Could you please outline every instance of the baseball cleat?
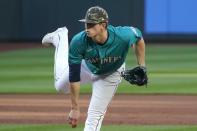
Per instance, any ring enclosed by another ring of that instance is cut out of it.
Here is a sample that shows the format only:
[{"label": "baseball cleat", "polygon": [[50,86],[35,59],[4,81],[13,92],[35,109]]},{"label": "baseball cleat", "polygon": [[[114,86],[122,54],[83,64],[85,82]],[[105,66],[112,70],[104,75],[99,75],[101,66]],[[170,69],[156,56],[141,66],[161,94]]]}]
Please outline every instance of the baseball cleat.
[{"label": "baseball cleat", "polygon": [[59,33],[64,31],[68,32],[67,28],[65,27],[61,27],[63,28],[59,28],[55,31],[50,33],[48,33],[43,37],[42,41],[42,45],[48,47],[53,46],[57,45],[55,44],[59,42]]}]

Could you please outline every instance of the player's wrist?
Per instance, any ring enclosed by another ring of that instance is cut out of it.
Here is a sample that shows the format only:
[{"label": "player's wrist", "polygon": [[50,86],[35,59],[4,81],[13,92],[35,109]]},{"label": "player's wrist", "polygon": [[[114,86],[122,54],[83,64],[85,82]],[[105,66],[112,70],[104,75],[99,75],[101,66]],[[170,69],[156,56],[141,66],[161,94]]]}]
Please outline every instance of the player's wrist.
[{"label": "player's wrist", "polygon": [[142,67],[146,67],[146,65],[144,64],[138,64],[138,66]]}]

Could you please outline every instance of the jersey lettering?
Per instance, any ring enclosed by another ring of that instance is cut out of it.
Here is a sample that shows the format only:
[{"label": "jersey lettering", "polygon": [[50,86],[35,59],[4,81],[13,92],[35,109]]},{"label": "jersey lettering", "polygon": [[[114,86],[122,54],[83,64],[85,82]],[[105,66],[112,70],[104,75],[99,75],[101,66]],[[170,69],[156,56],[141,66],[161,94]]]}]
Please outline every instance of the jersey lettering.
[{"label": "jersey lettering", "polygon": [[117,62],[117,61],[122,59],[122,57],[121,56],[118,56],[114,57],[107,57],[102,59],[98,58],[86,58],[84,59],[90,63],[95,64],[97,63],[102,64],[109,63],[113,63]]}]

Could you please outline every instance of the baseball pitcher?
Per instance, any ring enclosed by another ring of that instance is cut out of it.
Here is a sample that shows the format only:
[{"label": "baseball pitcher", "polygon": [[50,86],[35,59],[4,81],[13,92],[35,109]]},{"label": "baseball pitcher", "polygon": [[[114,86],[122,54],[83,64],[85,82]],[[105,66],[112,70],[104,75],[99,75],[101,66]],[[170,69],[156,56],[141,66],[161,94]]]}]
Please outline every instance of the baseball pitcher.
[{"label": "baseball pitcher", "polygon": [[[72,126],[76,128],[80,114],[79,99],[79,95],[80,85],[92,81],[92,95],[88,111],[88,115],[85,124],[84,131],[100,131],[101,126],[102,122],[108,107],[113,97],[116,92],[118,86],[121,81],[122,77],[126,80],[133,84],[141,86],[146,85],[148,79],[146,74],[145,61],[145,44],[141,34],[140,30],[134,27],[124,26],[115,27],[111,25],[108,25],[108,15],[106,11],[102,8],[98,6],[89,8],[87,12],[85,18],[80,21],[85,23],[85,30],[75,35],[72,40],[68,48],[68,31],[66,27],[60,28],[53,32],[45,35],[42,40],[42,44],[46,46],[54,45],[55,49],[55,62],[54,66],[55,88],[60,92],[65,94],[70,93],[71,97],[71,110],[68,117],[68,121]],[[125,70],[125,61],[128,51],[133,45],[137,60],[137,67],[131,70]]]}]

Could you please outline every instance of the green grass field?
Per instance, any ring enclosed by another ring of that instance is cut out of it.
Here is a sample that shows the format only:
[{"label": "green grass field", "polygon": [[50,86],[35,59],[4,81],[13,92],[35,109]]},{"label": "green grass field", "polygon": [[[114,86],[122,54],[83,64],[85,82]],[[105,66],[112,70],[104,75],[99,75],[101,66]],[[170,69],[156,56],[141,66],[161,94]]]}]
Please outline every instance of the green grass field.
[{"label": "green grass field", "polygon": [[[126,126],[103,126],[101,129],[101,131],[195,131],[197,130],[197,126],[130,126],[124,125]],[[34,131],[81,131],[83,130],[83,126],[78,126],[77,128],[73,129],[69,126],[63,125],[11,125],[13,126],[7,125],[0,125],[0,131]]]},{"label": "green grass field", "polygon": [[[148,71],[149,81],[148,88],[142,87],[136,87],[132,86],[127,82],[123,80],[118,89],[117,93],[138,94],[197,94],[197,52],[197,46],[188,45],[190,46],[183,45],[179,46],[171,45],[147,45],[146,54],[146,63]],[[13,51],[8,52],[0,53],[0,93],[59,93],[54,89],[53,70],[53,60],[54,48],[40,48],[38,49],[33,49]],[[133,51],[131,50],[128,55],[126,63],[128,69],[136,66],[136,59]],[[81,87],[81,93],[91,93],[91,83],[85,85]]]},{"label": "green grass field", "polygon": [[[188,45],[190,46],[183,45],[179,46],[171,45],[147,45],[146,56],[146,63],[148,71],[149,81],[148,88],[144,87],[136,87],[132,86],[127,82],[123,80],[118,89],[116,93],[135,94],[197,94],[197,46]],[[54,48],[40,48],[38,49],[33,49],[13,51],[8,52],[0,53],[0,94],[4,94],[7,93],[11,94],[26,93],[46,93],[44,94],[53,93],[59,93],[54,89],[53,72],[53,60]],[[135,126],[119,125],[117,126],[102,126],[101,131],[168,131],[197,131],[197,126]],[[83,131],[83,126],[79,126],[78,128],[74,129],[67,125],[0,125],[0,131],[68,131]],[[131,68],[136,66],[136,59],[132,50],[127,58],[127,68]],[[91,93],[91,84],[86,84],[81,87],[81,93]]]}]

